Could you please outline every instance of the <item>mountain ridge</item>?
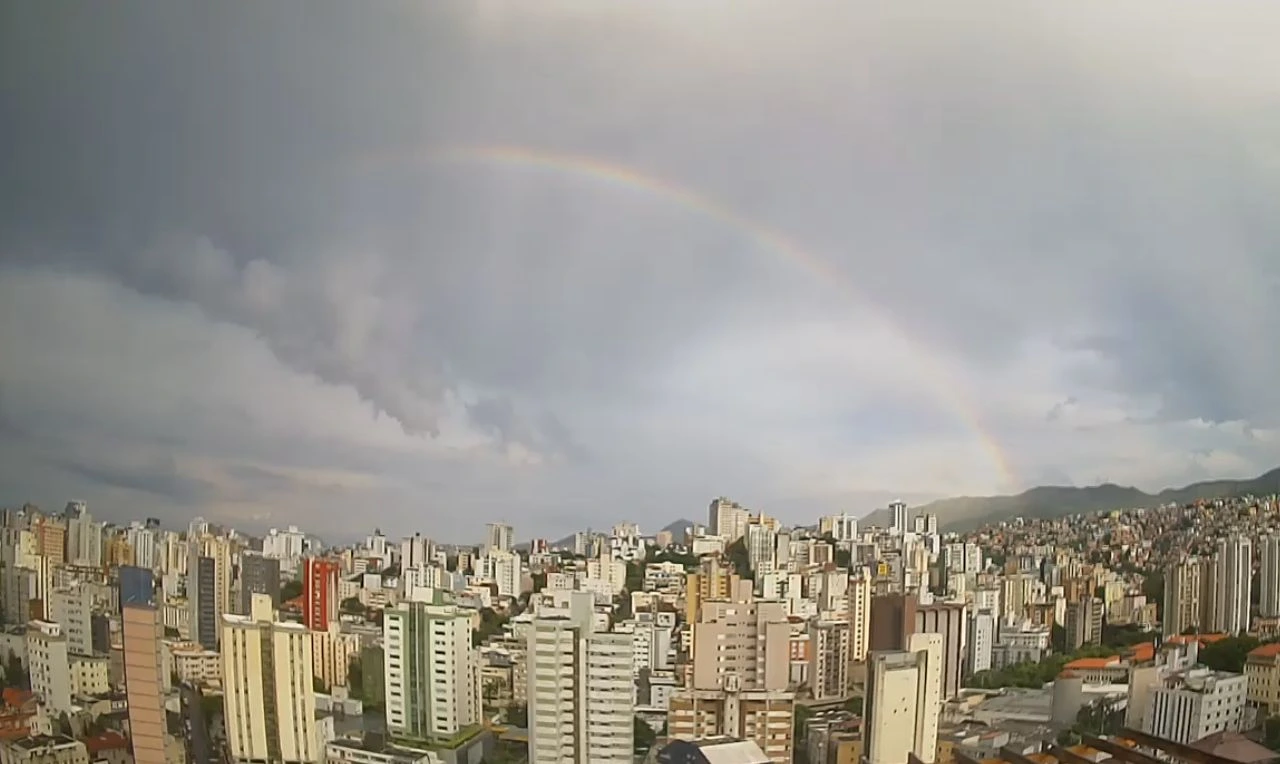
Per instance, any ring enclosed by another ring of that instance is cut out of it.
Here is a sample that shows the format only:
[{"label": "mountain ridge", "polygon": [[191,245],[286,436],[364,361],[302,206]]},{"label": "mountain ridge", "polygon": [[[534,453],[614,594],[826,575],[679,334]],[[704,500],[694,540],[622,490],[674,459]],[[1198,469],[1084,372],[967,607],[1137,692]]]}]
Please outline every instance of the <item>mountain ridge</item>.
[{"label": "mountain ridge", "polygon": [[[967,530],[1019,516],[1038,519],[1049,519],[1073,514],[1124,508],[1149,507],[1170,503],[1184,504],[1203,499],[1247,495],[1266,495],[1280,492],[1280,466],[1254,478],[1206,480],[1175,488],[1170,487],[1152,495],[1132,486],[1123,486],[1108,482],[1093,486],[1037,486],[1015,495],[973,497],[963,496],[937,500],[909,509],[910,516],[927,513],[937,514],[940,530]],[[877,509],[861,519],[864,524],[887,525],[889,521],[888,509]]]}]

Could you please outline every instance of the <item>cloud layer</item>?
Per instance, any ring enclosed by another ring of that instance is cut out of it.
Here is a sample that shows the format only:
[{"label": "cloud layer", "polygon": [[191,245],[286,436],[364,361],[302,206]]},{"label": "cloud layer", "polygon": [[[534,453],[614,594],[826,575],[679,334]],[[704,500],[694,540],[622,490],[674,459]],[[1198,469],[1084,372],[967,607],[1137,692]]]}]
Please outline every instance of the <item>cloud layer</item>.
[{"label": "cloud layer", "polygon": [[[698,518],[710,496],[729,494],[798,522],[834,508],[866,512],[889,498],[1005,492],[1044,482],[1118,481],[1152,489],[1208,477],[1257,473],[1280,463],[1278,390],[1280,134],[1279,10],[1271,3],[1106,5],[990,2],[883,8],[883,4],[671,3],[457,3],[116,4],[109,8],[20,3],[0,10],[0,338],[0,502],[87,500],[109,518],[154,515],[179,525],[196,512],[256,528],[295,522],[329,535],[358,535],[369,524],[466,541],[485,519],[507,518],[527,537],[630,519]],[[594,163],[595,173],[533,162],[433,159],[458,148],[502,145]],[[806,255],[784,253],[752,230],[780,230]],[[690,204],[694,193],[733,213],[743,225]]]}]

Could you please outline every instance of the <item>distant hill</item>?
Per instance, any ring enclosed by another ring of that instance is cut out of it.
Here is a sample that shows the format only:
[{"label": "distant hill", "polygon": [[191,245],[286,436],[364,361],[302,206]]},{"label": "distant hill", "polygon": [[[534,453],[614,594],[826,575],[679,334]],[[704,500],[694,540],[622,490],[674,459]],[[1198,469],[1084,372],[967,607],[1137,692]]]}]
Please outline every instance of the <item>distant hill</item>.
[{"label": "distant hill", "polygon": [[[669,531],[674,534],[677,539],[681,539],[686,528],[696,523],[691,520],[681,519],[672,522],[652,533],[644,533],[649,537],[655,536],[658,532]],[[564,538],[549,543],[552,548],[561,547],[572,547],[574,540],[574,536],[570,535]],[[600,531],[607,533],[607,529]],[[642,525],[641,532],[645,530]],[[523,546],[527,547],[527,543]]]},{"label": "distant hill", "polygon": [[[1204,481],[1179,488],[1166,489],[1157,494],[1148,494],[1136,488],[1112,484],[1084,487],[1043,486],[1034,488],[1014,496],[962,497],[938,500],[909,510],[910,516],[931,512],[938,516],[940,529],[949,530],[967,530],[1019,516],[1030,518],[1046,519],[1081,513],[1123,508],[1151,507],[1169,503],[1185,504],[1201,499],[1247,495],[1267,495],[1280,492],[1280,467],[1253,479]],[[862,523],[887,526],[890,520],[887,509],[879,509],[863,518]]]}]

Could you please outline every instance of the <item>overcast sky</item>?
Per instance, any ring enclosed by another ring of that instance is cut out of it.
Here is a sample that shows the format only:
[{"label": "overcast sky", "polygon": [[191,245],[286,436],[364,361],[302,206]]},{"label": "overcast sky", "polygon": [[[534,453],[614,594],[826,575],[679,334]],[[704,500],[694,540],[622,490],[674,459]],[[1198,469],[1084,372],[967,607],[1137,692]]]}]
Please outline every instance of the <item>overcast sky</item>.
[{"label": "overcast sky", "polygon": [[252,529],[295,523],[328,536],[421,531],[445,540],[478,540],[484,520],[507,519],[524,539],[632,519],[650,531],[678,517],[704,518],[707,501],[721,493],[797,523],[837,509],[863,514],[891,499],[1005,493],[1044,483],[1086,485],[1105,480],[1155,489],[1211,477],[1249,477],[1280,464],[1280,214],[1280,4],[1233,2],[664,2],[12,2],[0,6],[0,503],[87,501],[96,515],[117,521],[151,515],[179,527],[195,514]]}]

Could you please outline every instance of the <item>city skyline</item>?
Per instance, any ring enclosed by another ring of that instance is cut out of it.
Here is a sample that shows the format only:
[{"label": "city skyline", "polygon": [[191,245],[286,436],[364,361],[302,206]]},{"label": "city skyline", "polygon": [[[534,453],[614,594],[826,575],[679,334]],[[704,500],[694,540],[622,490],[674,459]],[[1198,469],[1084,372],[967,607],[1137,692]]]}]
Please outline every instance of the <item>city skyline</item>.
[{"label": "city skyline", "polygon": [[193,516],[255,530],[296,524],[330,537],[373,508],[387,527],[470,541],[489,517],[547,538],[632,517],[687,518],[722,492],[788,520],[949,496],[1011,494],[1035,485],[1114,482],[1152,490],[1212,477],[1250,477],[1278,465],[1275,329],[1280,328],[1280,232],[1267,212],[1280,176],[1280,148],[1270,128],[1280,7],[1242,3],[1236,13],[1141,2],[1123,10],[979,3],[935,18],[871,4],[736,3],[732,15],[665,2],[600,11],[562,3],[326,7],[300,28],[289,7],[124,3],[70,15],[49,4],[12,4],[0,10],[0,141],[12,159],[0,174],[0,473],[8,502],[56,507],[81,496],[104,517],[157,517],[176,528]]}]

